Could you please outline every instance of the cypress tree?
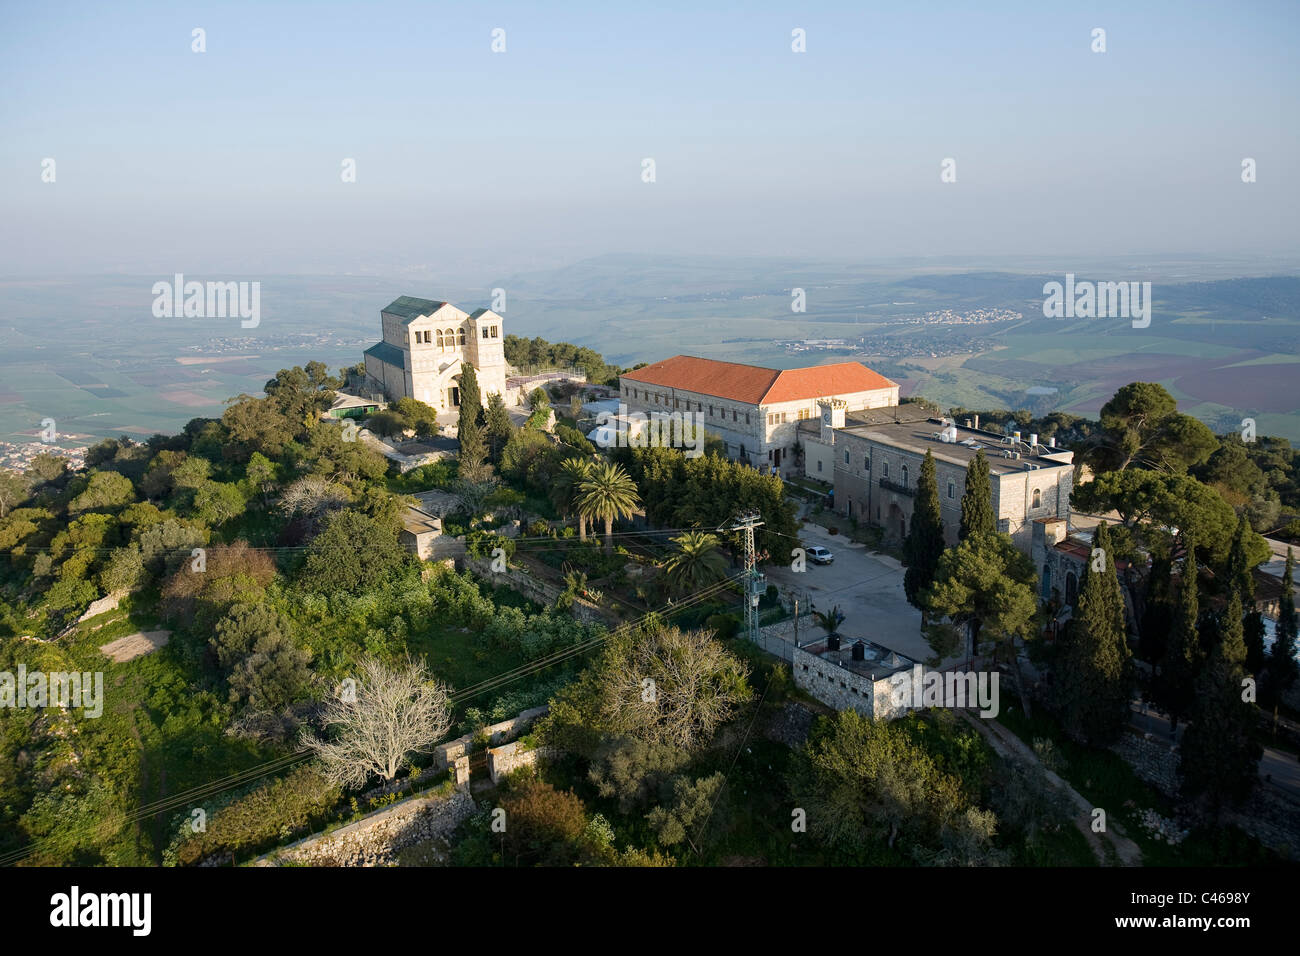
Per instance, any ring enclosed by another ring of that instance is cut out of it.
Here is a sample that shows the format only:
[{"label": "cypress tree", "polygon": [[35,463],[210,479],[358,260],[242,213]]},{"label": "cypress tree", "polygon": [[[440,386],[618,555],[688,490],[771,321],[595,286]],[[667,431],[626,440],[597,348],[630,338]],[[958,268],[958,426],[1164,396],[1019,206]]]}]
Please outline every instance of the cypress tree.
[{"label": "cypress tree", "polygon": [[1197,623],[1199,612],[1197,581],[1198,570],[1195,554],[1195,541],[1187,534],[1184,539],[1186,550],[1178,597],[1165,655],[1162,661],[1160,679],[1162,702],[1171,715],[1172,729],[1176,732],[1178,721],[1187,715],[1194,695],[1196,679],[1201,661],[1201,645]]},{"label": "cypress tree", "polygon": [[1240,517],[1228,560],[1228,585],[1239,594],[1245,613],[1243,624],[1243,633],[1246,651],[1246,673],[1259,674],[1264,662],[1264,628],[1262,615],[1256,607],[1254,578],[1248,560],[1246,549],[1246,541],[1249,530],[1249,524],[1244,514]]},{"label": "cypress tree", "polygon": [[1246,699],[1244,687],[1246,651],[1242,623],[1242,603],[1238,593],[1233,591],[1223,620],[1222,639],[1212,652],[1207,666],[1197,682],[1197,693],[1189,725],[1184,733],[1180,765],[1184,795],[1206,797],[1216,811],[1231,802],[1239,802],[1248,795],[1257,777],[1262,748],[1250,734],[1256,720],[1255,705]]},{"label": "cypress tree", "polygon": [[939,560],[944,550],[944,538],[934,459],[931,452],[927,450],[917,482],[915,502],[908,534],[903,543],[903,562],[905,566],[904,587],[908,602],[922,611],[924,627],[928,609],[924,606],[923,593],[932,585]]},{"label": "cypress tree", "polygon": [[1268,663],[1269,681],[1274,699],[1279,699],[1296,680],[1298,667],[1295,659],[1298,627],[1294,594],[1294,553],[1289,547],[1283,577],[1278,621],[1275,631],[1275,640]]},{"label": "cypress tree", "polygon": [[476,482],[485,480],[490,475],[490,469],[486,462],[486,445],[481,422],[482,413],[481,396],[474,367],[468,363],[463,362],[459,390],[460,405],[458,426],[459,452],[459,477],[465,481]]},{"label": "cypress tree", "polygon": [[510,418],[503,398],[500,393],[494,392],[489,396],[485,420],[485,427],[490,457],[494,464],[499,464],[501,453],[514,431],[514,426]]},{"label": "cypress tree", "polygon": [[1117,576],[1107,524],[1097,526],[1092,557],[1086,562],[1074,618],[1069,624],[1059,659],[1057,674],[1063,726],[1073,738],[1095,745],[1105,745],[1117,739],[1128,721],[1133,682],[1131,654],[1128,644],[1124,600]]},{"label": "cypress tree", "polygon": [[958,538],[963,541],[974,535],[994,534],[996,530],[996,523],[993,511],[988,463],[981,448],[968,466],[964,491],[961,502],[961,519]]}]

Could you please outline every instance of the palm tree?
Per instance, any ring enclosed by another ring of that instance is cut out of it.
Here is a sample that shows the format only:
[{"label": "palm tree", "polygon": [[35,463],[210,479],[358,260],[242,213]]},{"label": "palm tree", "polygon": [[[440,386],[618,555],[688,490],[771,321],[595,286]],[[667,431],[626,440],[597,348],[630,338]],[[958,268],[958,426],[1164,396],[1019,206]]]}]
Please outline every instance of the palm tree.
[{"label": "palm tree", "polygon": [[725,577],[727,568],[727,560],[719,550],[720,540],[716,535],[692,530],[672,539],[678,549],[663,565],[666,577],[674,589],[684,593],[696,591]]},{"label": "palm tree", "polygon": [[580,515],[584,515],[593,521],[603,520],[605,528],[605,553],[612,552],[612,529],[614,520],[631,515],[640,504],[640,500],[636,484],[621,466],[609,461],[592,462],[590,473],[579,484],[578,510]]},{"label": "palm tree", "polygon": [[837,604],[828,612],[813,611],[813,616],[817,624],[824,629],[829,637],[835,635],[839,626],[845,621],[845,615]]},{"label": "palm tree", "polygon": [[586,541],[586,516],[578,506],[578,500],[580,496],[580,484],[589,476],[593,460],[579,457],[573,457],[563,460],[553,480],[551,491],[552,501],[563,514],[576,514],[579,522],[579,536],[581,541]]}]

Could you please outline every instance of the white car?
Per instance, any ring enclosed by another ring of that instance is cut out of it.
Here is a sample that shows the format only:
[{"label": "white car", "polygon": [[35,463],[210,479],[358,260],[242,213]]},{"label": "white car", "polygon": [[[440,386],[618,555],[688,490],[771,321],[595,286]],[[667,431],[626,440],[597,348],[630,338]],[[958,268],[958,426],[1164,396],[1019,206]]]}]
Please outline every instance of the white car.
[{"label": "white car", "polygon": [[834,558],[833,553],[821,546],[816,546],[806,549],[807,558],[817,564],[831,564]]}]

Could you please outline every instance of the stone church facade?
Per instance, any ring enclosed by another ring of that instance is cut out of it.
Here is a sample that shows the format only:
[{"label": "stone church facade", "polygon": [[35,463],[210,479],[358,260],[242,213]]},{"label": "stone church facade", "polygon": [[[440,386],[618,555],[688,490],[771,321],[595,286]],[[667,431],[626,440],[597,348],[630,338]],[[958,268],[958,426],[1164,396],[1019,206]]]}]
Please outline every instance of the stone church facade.
[{"label": "stone church facade", "polygon": [[460,406],[459,392],[462,363],[474,366],[483,403],[492,392],[505,394],[507,369],[503,351],[504,333],[502,317],[486,308],[469,314],[448,303],[402,296],[381,311],[382,340],[364,351],[364,365],[369,386],[383,391],[391,402],[407,396],[425,403],[442,412],[452,412]]}]

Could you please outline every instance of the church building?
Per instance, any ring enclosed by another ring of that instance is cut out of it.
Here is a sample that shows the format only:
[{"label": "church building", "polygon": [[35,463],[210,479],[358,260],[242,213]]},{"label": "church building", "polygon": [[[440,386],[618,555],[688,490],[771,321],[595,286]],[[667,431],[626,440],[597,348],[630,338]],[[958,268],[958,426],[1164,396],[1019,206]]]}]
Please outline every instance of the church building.
[{"label": "church building", "polygon": [[468,314],[448,303],[402,295],[381,311],[382,341],[364,351],[365,372],[371,386],[383,391],[390,402],[407,396],[421,401],[444,413],[459,408],[461,368],[464,362],[474,366],[483,404],[493,392],[505,394],[507,370],[503,349],[504,335],[502,317],[486,308]]}]

